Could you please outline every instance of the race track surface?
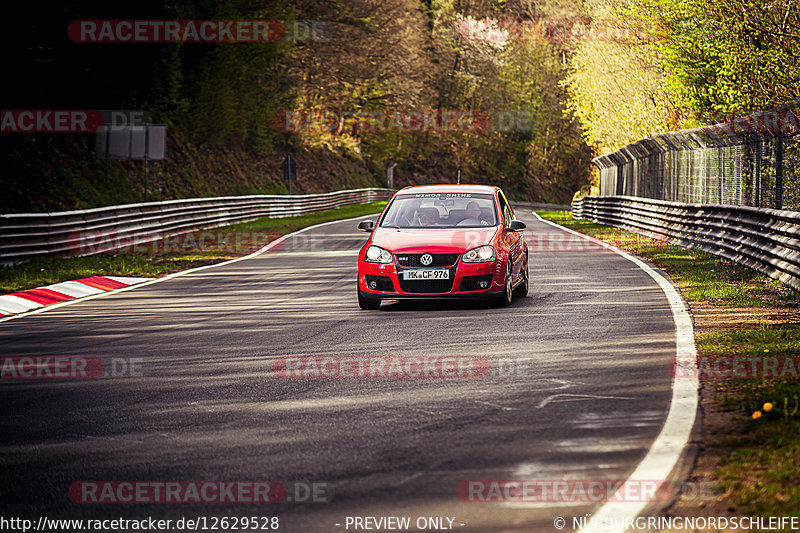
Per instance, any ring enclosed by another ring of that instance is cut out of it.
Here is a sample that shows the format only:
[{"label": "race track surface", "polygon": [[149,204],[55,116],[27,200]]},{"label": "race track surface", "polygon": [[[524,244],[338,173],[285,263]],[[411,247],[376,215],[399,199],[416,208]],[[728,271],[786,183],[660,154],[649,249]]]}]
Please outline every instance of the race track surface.
[{"label": "race track surface", "polygon": [[[379,311],[361,311],[356,304],[356,254],[365,239],[353,220],[322,226],[295,236],[263,255],[0,324],[0,355],[115,358],[122,376],[91,379],[0,380],[0,407],[4,413],[0,441],[0,514],[7,516],[62,518],[278,516],[282,532],[355,531],[345,527],[346,516],[453,516],[457,531],[554,531],[553,518],[578,516],[593,512],[602,502],[561,500],[494,503],[465,501],[456,491],[467,480],[624,480],[642,459],[663,425],[671,397],[670,362],[675,356],[675,328],[667,299],[649,275],[619,255],[598,247],[552,243],[568,235],[520,211],[529,228],[531,292],[505,309],[467,302],[385,302]],[[315,483],[326,491],[328,502],[285,501],[277,504],[83,504],[70,501],[69,486],[80,480],[275,480],[292,487]],[[298,379],[273,374],[273,361],[290,356],[419,357],[472,356],[486,359],[492,367],[486,377],[397,379],[383,378]]]}]

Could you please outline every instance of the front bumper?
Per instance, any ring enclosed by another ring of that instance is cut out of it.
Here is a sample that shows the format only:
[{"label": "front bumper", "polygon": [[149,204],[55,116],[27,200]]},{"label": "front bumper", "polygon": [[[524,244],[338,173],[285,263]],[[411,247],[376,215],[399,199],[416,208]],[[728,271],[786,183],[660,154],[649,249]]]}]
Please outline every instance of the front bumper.
[{"label": "front bumper", "polygon": [[[449,272],[449,280],[421,280],[417,281],[403,280],[403,272],[407,270],[416,270],[420,267],[403,267],[396,263],[384,264],[369,263],[364,261],[360,261],[358,285],[359,292],[363,298],[378,300],[383,299],[426,299],[430,298],[441,299],[453,298],[460,299],[480,299],[493,298],[503,293],[505,270],[501,261],[496,261],[489,263],[464,263],[459,259],[455,265],[446,268]],[[482,282],[486,282],[486,287],[482,289]]]},{"label": "front bumper", "polygon": [[374,300],[423,300],[427,299],[446,300],[488,300],[498,298],[503,294],[503,290],[497,291],[465,292],[461,293],[419,293],[415,294],[399,293],[367,292],[359,290],[359,294],[364,298]]}]

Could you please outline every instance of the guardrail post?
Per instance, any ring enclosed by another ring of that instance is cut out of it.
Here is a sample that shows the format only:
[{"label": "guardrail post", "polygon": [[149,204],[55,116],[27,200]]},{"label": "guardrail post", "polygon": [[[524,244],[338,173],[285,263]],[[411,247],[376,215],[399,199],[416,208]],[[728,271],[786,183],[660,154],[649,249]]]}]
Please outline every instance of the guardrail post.
[{"label": "guardrail post", "polygon": [[724,163],[723,147],[717,147],[718,157],[718,204],[723,204],[724,203],[723,199],[724,183],[725,176]]},{"label": "guardrail post", "polygon": [[673,201],[677,201],[677,193],[678,165],[679,157],[678,152],[673,149],[670,150],[671,164],[670,166],[671,170],[671,190],[672,194],[670,199]]},{"label": "guardrail post", "polygon": [[700,185],[699,189],[700,199],[700,203],[708,203],[708,195],[707,191],[708,177],[708,159],[706,150],[700,148],[700,170],[699,177]]},{"label": "guardrail post", "polygon": [[734,171],[735,175],[738,179],[736,181],[736,205],[743,205],[743,180],[742,171],[743,173],[742,164],[743,149],[741,145],[737,144],[734,151],[734,160],[735,164]]},{"label": "guardrail post", "polygon": [[753,145],[753,157],[752,161],[753,169],[754,203],[757,208],[761,208],[761,176],[762,154],[762,141],[759,137]]},{"label": "guardrail post", "polygon": [[684,162],[685,166],[683,167],[684,173],[684,197],[679,200],[690,203],[695,201],[692,195],[692,188],[691,171],[692,169],[691,152],[688,148],[684,148],[683,152],[684,156]]},{"label": "guardrail post", "polygon": [[775,152],[775,209],[783,209],[783,153],[784,149],[782,137],[778,136],[775,140],[774,148]]}]

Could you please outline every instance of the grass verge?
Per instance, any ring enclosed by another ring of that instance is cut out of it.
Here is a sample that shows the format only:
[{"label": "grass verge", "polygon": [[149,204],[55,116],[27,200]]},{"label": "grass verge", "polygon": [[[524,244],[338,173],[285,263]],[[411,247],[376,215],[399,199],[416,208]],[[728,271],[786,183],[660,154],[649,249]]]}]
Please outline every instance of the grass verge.
[{"label": "grass verge", "polygon": [[[711,360],[741,358],[744,362],[740,374],[749,374],[754,361],[758,370],[757,374],[731,378],[716,386],[717,400],[731,410],[731,416],[743,423],[744,431],[733,438],[730,444],[734,449],[728,456],[722,458],[717,472],[721,488],[727,492],[735,503],[753,515],[764,516],[797,516],[800,511],[800,470],[796,467],[800,453],[800,385],[798,363],[800,359],[800,324],[764,325],[745,330],[719,332],[703,336],[698,343],[698,354]],[[764,369],[764,362],[776,361],[773,369]]]},{"label": "grass verge", "polygon": [[630,232],[574,218],[569,211],[539,211],[539,215],[545,219],[604,241],[649,260],[668,273],[679,288],[685,301],[702,301],[714,304],[743,307],[800,305],[800,294],[784,284],[734,262],[705,252],[683,248],[664,241]]},{"label": "grass verge", "polygon": [[13,266],[0,266],[0,294],[18,291],[55,283],[97,275],[140,277],[158,277],[182,270],[215,263],[249,254],[281,236],[312,225],[377,213],[383,208],[386,201],[368,204],[349,206],[309,214],[283,218],[264,218],[249,222],[208,230],[194,232],[150,243],[130,247],[125,251],[103,253],[87,256],[57,256],[37,258]]},{"label": "grass verge", "polygon": [[[703,393],[725,413],[726,425],[735,429],[724,441],[725,452],[715,464],[713,476],[721,492],[743,512],[755,516],[797,516],[800,512],[800,471],[797,467],[800,451],[800,328],[796,310],[800,305],[800,294],[782,283],[731,261],[704,252],[682,248],[660,240],[574,218],[569,212],[539,211],[542,218],[617,246],[651,262],[668,273],[693,311],[697,326],[698,316],[697,309],[711,310],[710,317],[718,310],[732,309],[737,320],[710,328],[710,332],[702,334],[695,330]],[[724,372],[736,358],[741,358],[745,369],[734,374]],[[785,318],[776,323],[764,323],[761,319],[770,312]],[[703,375],[703,364],[723,370],[722,375]],[[770,371],[763,364],[771,360],[778,362]],[[703,439],[708,438],[708,432],[703,431]]]}]

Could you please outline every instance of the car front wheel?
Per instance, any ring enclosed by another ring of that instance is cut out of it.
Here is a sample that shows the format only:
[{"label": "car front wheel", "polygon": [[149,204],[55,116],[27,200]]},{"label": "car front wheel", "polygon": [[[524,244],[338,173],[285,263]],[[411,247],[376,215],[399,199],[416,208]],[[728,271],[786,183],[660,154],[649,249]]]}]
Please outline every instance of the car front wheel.
[{"label": "car front wheel", "polygon": [[363,297],[359,290],[358,297],[358,303],[360,308],[366,310],[374,310],[379,308],[380,304],[380,300],[376,299],[372,299]]},{"label": "car front wheel", "polygon": [[528,260],[526,256],[525,267],[523,273],[523,279],[517,287],[515,291],[514,295],[518,297],[527,297],[529,290],[529,283]]},{"label": "car front wheel", "polygon": [[504,289],[502,294],[498,298],[496,304],[500,307],[505,307],[509,306],[513,298],[512,278],[511,273],[511,264],[510,259],[507,262],[506,273],[504,283]]}]

